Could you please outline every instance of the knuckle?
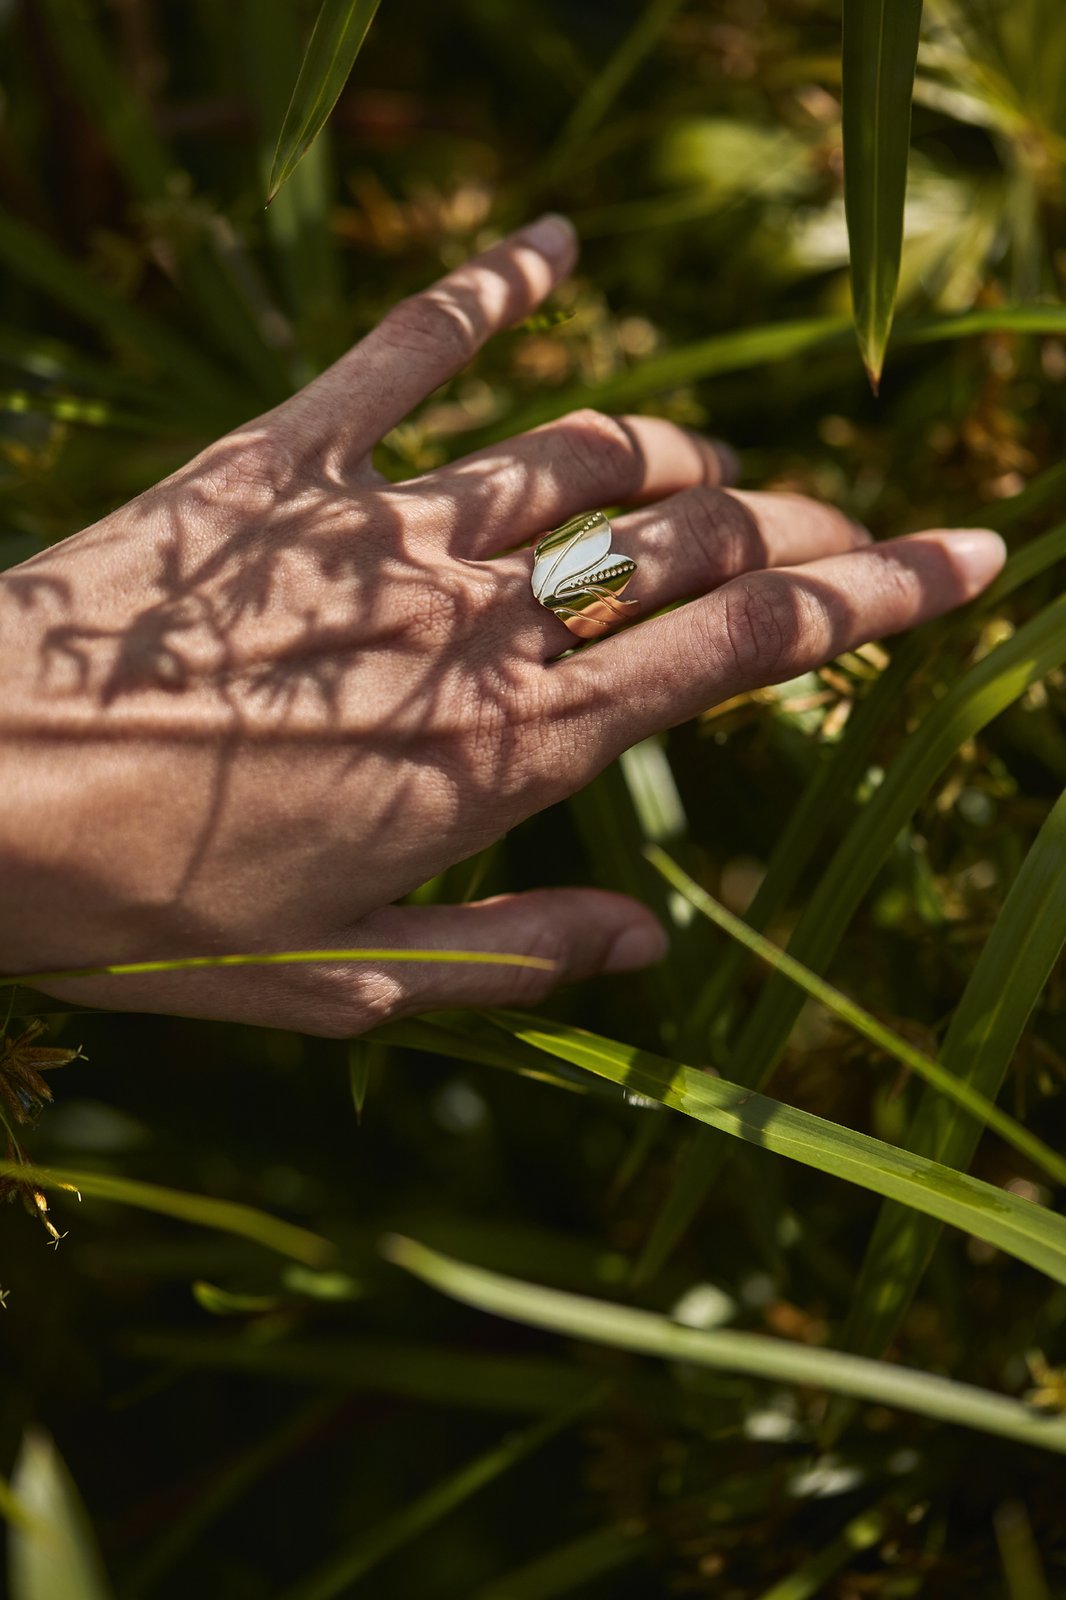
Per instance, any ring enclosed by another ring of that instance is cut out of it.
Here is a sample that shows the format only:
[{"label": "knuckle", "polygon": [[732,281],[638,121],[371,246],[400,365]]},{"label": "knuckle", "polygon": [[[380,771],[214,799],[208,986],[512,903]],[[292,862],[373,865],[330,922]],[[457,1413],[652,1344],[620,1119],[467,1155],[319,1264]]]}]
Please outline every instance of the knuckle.
[{"label": "knuckle", "polygon": [[785,580],[778,580],[771,574],[763,574],[758,582],[733,582],[720,591],[722,603],[722,643],[730,665],[745,681],[768,683],[787,675],[796,657],[801,634],[800,608],[792,586]]},{"label": "knuckle", "polygon": [[639,453],[627,428],[617,419],[592,408],[584,408],[567,415],[558,431],[557,440],[565,462],[579,489],[589,489],[598,493],[609,486],[622,499],[637,488],[642,473]]},{"label": "knuckle", "polygon": [[261,433],[245,437],[229,436],[218,441],[200,454],[179,477],[181,489],[192,487],[209,503],[223,501],[236,504],[242,509],[258,513],[270,509],[291,486],[298,473],[299,464],[281,435]]},{"label": "knuckle", "polygon": [[379,332],[391,348],[407,353],[444,355],[451,363],[461,366],[471,359],[478,347],[478,340],[467,316],[453,303],[425,293],[399,301],[387,314],[380,325]]},{"label": "knuckle", "polygon": [[404,994],[401,982],[384,970],[354,963],[332,963],[317,971],[302,1002],[307,1018],[307,1030],[320,1037],[345,1038],[361,1034],[397,1016],[403,1010]]}]

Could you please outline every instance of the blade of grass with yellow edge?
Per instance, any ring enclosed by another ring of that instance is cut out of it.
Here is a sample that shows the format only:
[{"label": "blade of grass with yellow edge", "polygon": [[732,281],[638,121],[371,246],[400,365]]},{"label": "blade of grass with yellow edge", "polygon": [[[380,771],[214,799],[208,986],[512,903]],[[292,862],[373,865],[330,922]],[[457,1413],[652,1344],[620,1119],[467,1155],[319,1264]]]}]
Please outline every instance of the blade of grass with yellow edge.
[{"label": "blade of grass with yellow edge", "polygon": [[518,1280],[447,1257],[407,1238],[390,1235],[382,1243],[382,1253],[391,1261],[451,1298],[496,1316],[590,1342],[677,1362],[822,1389],[1066,1454],[1066,1417],[1049,1418],[1024,1402],[951,1379],[834,1350],[802,1345],[764,1334],[719,1329],[707,1331],[681,1325],[660,1314]]},{"label": "blade of grass with yellow edge", "polygon": [[61,1191],[138,1208],[223,1232],[239,1235],[278,1253],[312,1266],[323,1266],[333,1259],[336,1248],[327,1239],[245,1204],[190,1193],[106,1173],[46,1168],[16,1161],[0,1160],[0,1177],[24,1188]]},{"label": "blade of grass with yellow edge", "polygon": [[220,956],[191,957],[60,969],[23,975],[0,976],[0,987],[12,985],[38,986],[49,983],[104,976],[133,976],[170,972],[255,966],[310,964],[327,962],[476,963],[532,967],[553,971],[555,963],[545,958],[502,953],[450,950],[388,949],[354,948],[235,954]]},{"label": "blade of grass with yellow edge", "polygon": [[1066,1282],[1066,1219],[1019,1196],[911,1152],[775,1100],[756,1091],[624,1043],[544,1018],[503,1011],[486,1013],[503,1030],[520,1041],[558,1057],[728,1135],[925,1212],[993,1244],[1059,1282]]},{"label": "blade of grass with yellow edge", "polygon": [[535,1425],[505,1437],[500,1443],[438,1483],[400,1510],[360,1532],[345,1550],[329,1559],[285,1593],[280,1600],[337,1600],[382,1561],[425,1532],[476,1493],[536,1451],[598,1403],[610,1389],[608,1384],[586,1382],[586,1391],[577,1401],[558,1408]]},{"label": "blade of grass with yellow edge", "polygon": [[875,393],[878,387],[895,305],[902,248],[913,89],[923,0],[843,0],[842,69],[842,113],[845,208],[849,238],[851,281],[855,325],[862,358]]},{"label": "blade of grass with yellow edge", "polygon": [[325,0],[319,10],[278,137],[267,186],[267,204],[273,200],[319,134],[342,91],[378,8],[379,0]]},{"label": "blade of grass with yellow edge", "polygon": [[[953,1016],[940,1053],[941,1067],[951,1074],[956,1085],[992,1098],[999,1092],[1030,1015],[1066,943],[1066,793],[1053,808],[1019,870]],[[892,1341],[928,1265],[941,1232],[938,1224],[888,1203],[877,1219],[861,1266],[843,1339],[845,1347],[864,1354],[881,1355]],[[969,1115],[962,1096],[950,1105],[929,1086],[922,1096],[906,1136],[906,1147],[962,1171],[969,1167],[981,1134],[981,1123]],[[845,1417],[840,1411],[830,1432],[837,1432]]]},{"label": "blade of grass with yellow edge", "polygon": [[[1060,597],[960,677],[908,737],[884,779],[853,822],[801,914],[789,946],[789,953],[811,970],[818,972],[829,963],[850,921],[904,825],[963,743],[1025,693],[1028,687],[1066,660],[1066,596]],[[753,1006],[740,1036],[726,1063],[731,1077],[746,1088],[765,1082],[779,1059],[804,1002],[802,993],[783,974],[773,973]],[[684,1151],[667,1196],[652,1228],[636,1270],[639,1278],[653,1277],[692,1220],[717,1175],[724,1152],[699,1137]]]},{"label": "blade of grass with yellow edge", "polygon": [[[977,1065],[972,1056],[974,1027],[966,1030],[967,1047],[959,1063],[972,1062],[970,1078],[961,1077],[942,1061],[934,1060],[833,986],[795,960],[713,898],[656,845],[645,848],[647,859],[697,911],[758,956],[863,1037],[925,1080],[931,1092],[929,1103],[941,1121],[953,1127],[959,1111],[972,1114],[963,1120],[975,1143],[986,1124],[1017,1151],[1042,1168],[1054,1183],[1066,1184],[1066,1159],[999,1107],[976,1083]],[[1040,942],[1046,961],[1035,964],[1042,986],[1066,936],[1066,878],[1059,874],[1060,907]],[[1018,1007],[1016,994],[999,981],[990,988],[986,982],[980,1004],[982,1020],[997,1009],[1018,1023],[1015,1041],[1031,1006]],[[1024,968],[1033,943],[1031,923],[1015,928],[1022,941],[1017,965]],[[946,1156],[940,1142],[934,1149],[908,1141],[908,1148],[918,1148],[951,1166],[962,1165]],[[1066,797],[1058,803],[1062,813],[1057,839],[1057,859],[1061,860],[1066,818]],[[1027,910],[1045,913],[1049,895],[1033,896]],[[950,1111],[942,1107],[944,1098],[954,1103]]]}]

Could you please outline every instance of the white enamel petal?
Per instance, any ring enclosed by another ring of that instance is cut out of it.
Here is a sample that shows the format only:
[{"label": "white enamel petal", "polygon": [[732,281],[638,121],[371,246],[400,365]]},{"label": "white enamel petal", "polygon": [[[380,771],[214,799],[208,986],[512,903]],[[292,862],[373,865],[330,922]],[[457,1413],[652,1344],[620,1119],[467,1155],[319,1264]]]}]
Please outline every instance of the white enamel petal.
[{"label": "white enamel petal", "polygon": [[533,592],[539,601],[545,594],[556,593],[564,583],[578,578],[599,566],[610,551],[612,536],[610,527],[601,525],[542,555],[535,563],[532,576]]}]

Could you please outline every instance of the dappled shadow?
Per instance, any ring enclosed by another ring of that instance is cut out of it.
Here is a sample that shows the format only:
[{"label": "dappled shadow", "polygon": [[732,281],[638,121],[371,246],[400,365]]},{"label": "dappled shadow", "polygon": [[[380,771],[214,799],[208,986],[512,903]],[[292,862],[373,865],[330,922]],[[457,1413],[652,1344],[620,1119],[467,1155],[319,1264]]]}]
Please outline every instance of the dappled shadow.
[{"label": "dappled shadow", "polygon": [[[715,609],[682,609],[567,656],[565,634],[531,596],[527,558],[481,559],[544,532],[530,521],[556,463],[472,460],[402,485],[385,484],[364,466],[345,484],[332,464],[297,448],[284,425],[271,418],[234,433],[119,512],[0,578],[0,633],[18,631],[21,676],[0,712],[7,754],[29,806],[46,806],[51,830],[47,869],[98,909],[25,932],[48,966],[320,944],[495,840],[523,818],[582,786],[621,749],[730,695],[794,675],[823,660],[863,639],[863,597],[799,571],[728,585]],[[720,582],[712,546],[669,593],[671,528],[660,530],[661,601],[671,603]],[[753,570],[767,557],[758,524],[741,505],[727,531]],[[931,582],[950,557],[930,545],[906,558]],[[546,688],[553,673],[577,687],[570,701]],[[34,745],[36,793],[19,762]],[[575,500],[573,459],[557,467]],[[634,483],[647,467],[632,439]],[[886,562],[882,587],[897,581]]]}]

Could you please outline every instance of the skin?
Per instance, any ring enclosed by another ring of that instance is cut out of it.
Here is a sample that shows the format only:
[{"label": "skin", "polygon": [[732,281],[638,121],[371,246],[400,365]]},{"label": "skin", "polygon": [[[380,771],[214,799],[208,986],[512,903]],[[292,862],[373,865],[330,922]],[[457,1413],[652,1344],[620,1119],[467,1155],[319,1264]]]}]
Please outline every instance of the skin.
[{"label": "skin", "polygon": [[[434,1005],[533,1003],[559,982],[650,964],[665,953],[664,933],[639,903],[597,890],[559,888],[450,908],[394,905],[416,886],[582,786],[630,744],[740,692],[795,676],[862,642],[910,628],[973,597],[998,573],[1005,551],[995,533],[939,530],[877,544],[836,510],[793,496],[730,490],[731,453],[659,419],[580,412],[400,485],[387,485],[369,464],[372,446],[498,331],[526,317],[574,264],[577,246],[568,222],[548,216],[395,307],[365,339],[293,398],[221,439],[144,495],[0,579],[2,840],[0,964],[9,972],[234,952],[361,947],[458,949],[538,955],[552,968],[336,962],[49,983],[60,998],[114,1007],[233,1019],[341,1037]],[[574,653],[565,626],[531,596],[529,546],[547,529],[582,510],[615,503],[639,508],[615,519],[615,548],[637,559],[635,623]]]}]

